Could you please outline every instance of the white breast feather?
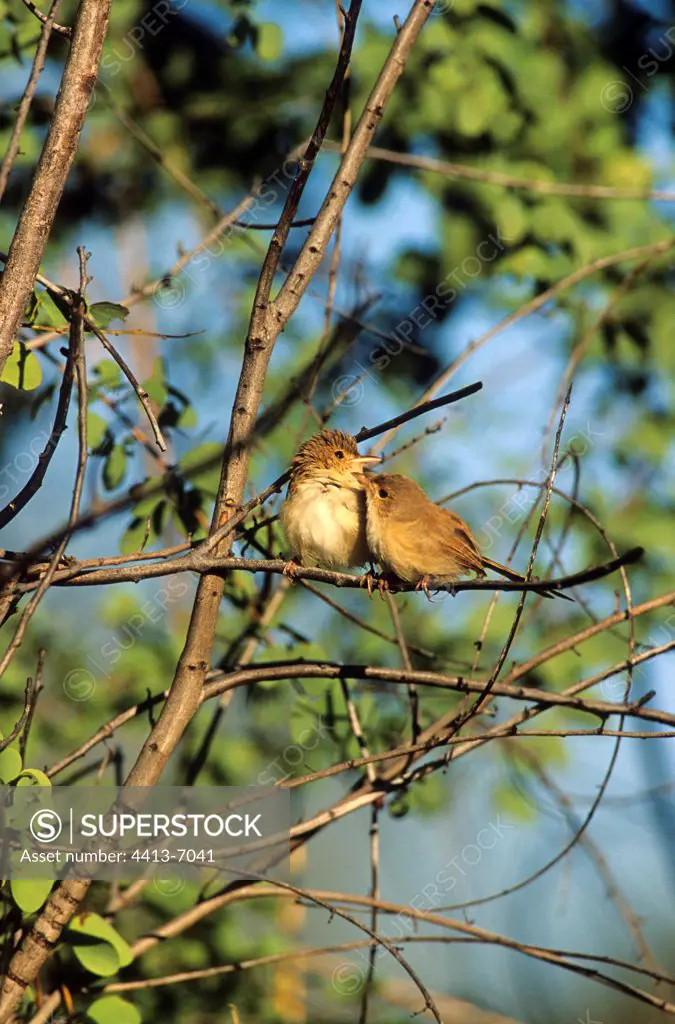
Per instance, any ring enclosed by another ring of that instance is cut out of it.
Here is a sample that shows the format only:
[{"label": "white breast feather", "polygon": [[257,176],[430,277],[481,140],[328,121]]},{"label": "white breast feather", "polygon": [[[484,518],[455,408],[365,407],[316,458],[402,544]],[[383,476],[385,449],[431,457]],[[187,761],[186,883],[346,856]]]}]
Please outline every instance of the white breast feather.
[{"label": "white breast feather", "polygon": [[318,565],[336,570],[362,564],[367,560],[364,517],[358,493],[348,489],[325,485],[319,482],[307,481],[299,484],[286,500],[282,509],[281,519],[292,552],[306,565]]}]

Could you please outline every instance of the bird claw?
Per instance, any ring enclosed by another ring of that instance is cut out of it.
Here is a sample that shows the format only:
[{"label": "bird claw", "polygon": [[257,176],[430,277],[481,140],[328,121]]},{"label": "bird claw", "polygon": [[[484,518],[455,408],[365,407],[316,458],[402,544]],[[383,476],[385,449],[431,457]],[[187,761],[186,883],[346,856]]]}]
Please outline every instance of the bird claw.
[{"label": "bird claw", "polygon": [[378,580],[378,589],[382,600],[385,600],[386,595],[390,590],[389,582],[383,574]]},{"label": "bird claw", "polygon": [[372,598],[373,594],[373,587],[375,580],[374,570],[371,569],[361,577],[359,586],[367,588],[369,598]]},{"label": "bird claw", "polygon": [[419,592],[421,590],[423,591],[426,597],[429,602],[433,603],[432,597],[430,596],[429,589],[429,582],[430,578],[428,575],[424,575],[419,581],[415,587],[415,590]]},{"label": "bird claw", "polygon": [[292,557],[285,565],[282,571],[282,575],[285,576],[291,580],[293,583],[297,574],[298,564]]}]

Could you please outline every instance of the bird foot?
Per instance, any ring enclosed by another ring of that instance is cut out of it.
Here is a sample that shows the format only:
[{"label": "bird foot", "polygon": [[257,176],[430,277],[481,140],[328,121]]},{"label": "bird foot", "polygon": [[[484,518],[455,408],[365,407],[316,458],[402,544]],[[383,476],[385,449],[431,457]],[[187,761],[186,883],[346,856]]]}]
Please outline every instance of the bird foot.
[{"label": "bird foot", "polygon": [[378,580],[378,589],[382,600],[385,600],[387,594],[390,590],[389,581],[383,573]]},{"label": "bird foot", "polygon": [[423,591],[428,601],[433,603],[432,598],[429,592],[429,584],[430,578],[428,575],[424,575],[419,581],[415,587],[415,591]]},{"label": "bird foot", "polygon": [[282,575],[285,576],[291,580],[293,583],[297,574],[298,564],[294,558],[291,558],[285,565],[282,571]]},{"label": "bird foot", "polygon": [[375,576],[374,568],[372,568],[362,576],[360,580],[360,586],[367,589],[369,598],[372,598],[373,594],[373,589],[376,577]]}]

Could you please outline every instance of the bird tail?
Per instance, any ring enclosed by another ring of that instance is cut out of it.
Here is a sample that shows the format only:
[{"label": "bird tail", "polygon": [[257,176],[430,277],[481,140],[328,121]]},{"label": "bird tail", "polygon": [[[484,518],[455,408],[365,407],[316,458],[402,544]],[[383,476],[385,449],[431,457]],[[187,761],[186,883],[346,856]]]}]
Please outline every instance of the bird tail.
[{"label": "bird tail", "polygon": [[522,574],[484,556],[481,558],[484,568],[490,569],[510,580],[514,582],[524,582],[525,578]]},{"label": "bird tail", "polygon": [[[516,571],[488,558],[483,556],[481,560],[484,567],[492,570],[513,582],[525,583],[526,577]],[[542,590],[540,595],[548,597],[559,597],[568,601],[573,599],[559,591],[546,591]]]}]

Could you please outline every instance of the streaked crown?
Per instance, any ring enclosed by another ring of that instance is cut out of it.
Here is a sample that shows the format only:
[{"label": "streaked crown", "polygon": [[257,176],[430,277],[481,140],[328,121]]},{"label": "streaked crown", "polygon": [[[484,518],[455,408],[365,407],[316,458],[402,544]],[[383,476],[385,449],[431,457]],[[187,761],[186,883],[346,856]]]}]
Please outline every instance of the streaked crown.
[{"label": "streaked crown", "polygon": [[346,471],[352,460],[359,457],[357,446],[353,437],[346,432],[335,430],[325,430],[313,436],[299,447],[291,462],[291,472],[293,477],[325,471],[335,471],[339,473]]}]

